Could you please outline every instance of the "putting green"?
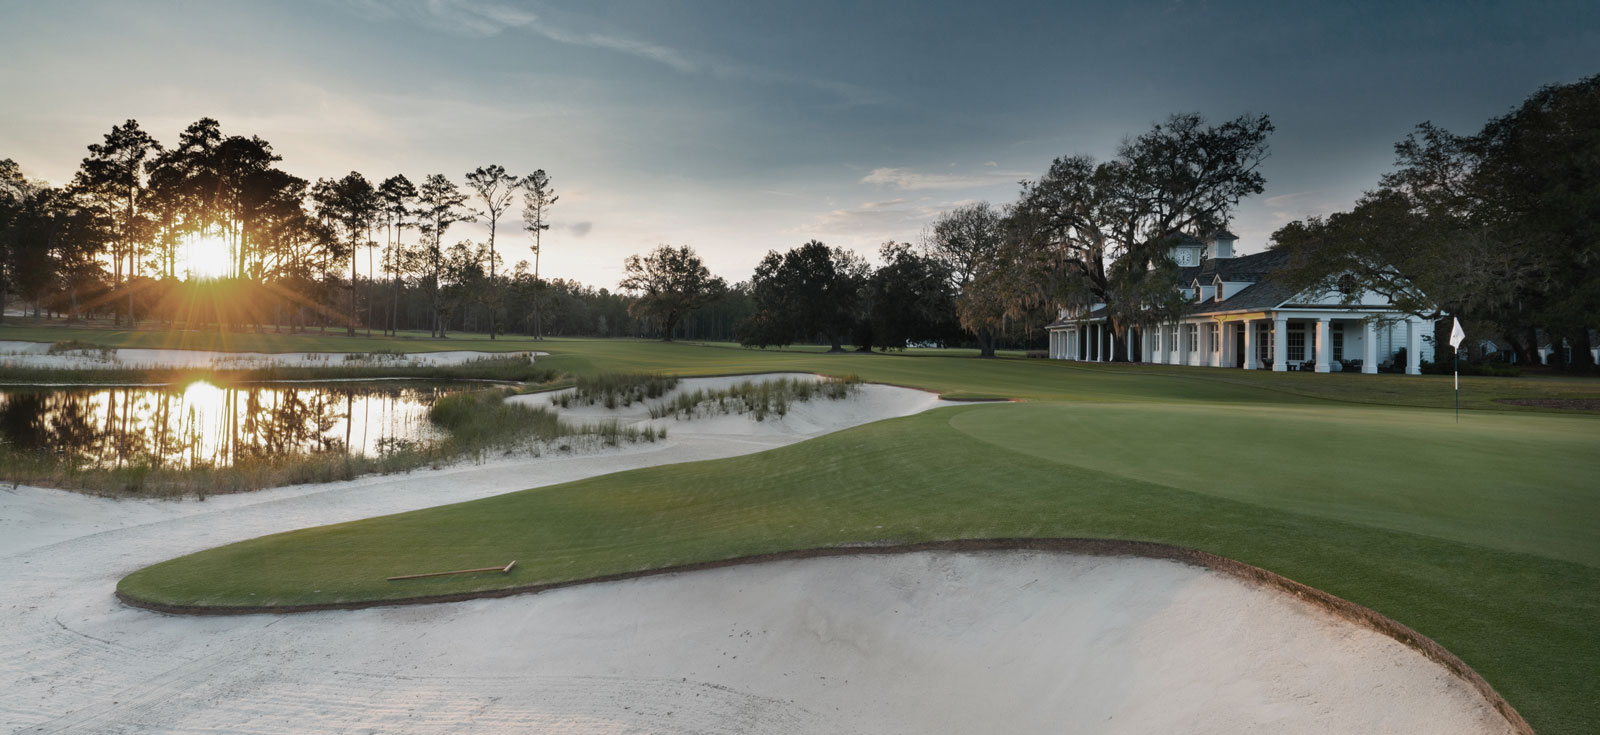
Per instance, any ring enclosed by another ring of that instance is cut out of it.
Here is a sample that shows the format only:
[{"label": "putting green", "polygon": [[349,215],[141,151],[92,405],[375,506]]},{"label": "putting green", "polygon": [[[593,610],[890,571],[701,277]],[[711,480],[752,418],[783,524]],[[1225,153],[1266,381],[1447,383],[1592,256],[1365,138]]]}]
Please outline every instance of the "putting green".
[{"label": "putting green", "polygon": [[1577,471],[1573,459],[1600,454],[1600,432],[1590,418],[1470,412],[1462,424],[1440,411],[1335,405],[1297,406],[1268,405],[1223,407],[1201,404],[1020,404],[1006,412],[968,412],[951,423],[975,440],[1061,464],[1310,515],[1600,566],[1600,547],[1592,521],[1600,516],[1600,499],[1594,474]]}]

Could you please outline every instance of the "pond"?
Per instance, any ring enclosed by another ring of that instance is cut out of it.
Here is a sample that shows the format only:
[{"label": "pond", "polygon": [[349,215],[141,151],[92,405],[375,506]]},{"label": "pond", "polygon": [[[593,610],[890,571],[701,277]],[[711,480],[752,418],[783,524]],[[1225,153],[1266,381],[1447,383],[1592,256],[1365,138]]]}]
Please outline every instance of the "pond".
[{"label": "pond", "polygon": [[443,436],[429,421],[429,411],[436,398],[465,386],[398,382],[298,384],[272,383],[224,386],[199,381],[180,386],[47,388],[15,387],[0,389],[0,442],[13,451],[55,453],[68,464],[82,467],[148,466],[181,469],[230,466],[245,462],[319,453],[379,455],[398,446],[431,441]]}]

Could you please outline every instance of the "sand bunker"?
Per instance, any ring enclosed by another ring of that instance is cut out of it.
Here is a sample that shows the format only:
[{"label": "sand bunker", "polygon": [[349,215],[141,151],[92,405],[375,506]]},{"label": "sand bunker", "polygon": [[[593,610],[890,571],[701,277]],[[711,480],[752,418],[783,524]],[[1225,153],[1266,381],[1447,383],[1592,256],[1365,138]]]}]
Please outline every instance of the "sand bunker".
[{"label": "sand bunker", "polygon": [[648,465],[749,453],[850,425],[945,405],[930,393],[866,385],[849,401],[812,400],[741,435],[731,417],[671,423],[668,441],[605,455],[530,458],[183,502],[116,501],[34,488],[0,489],[0,580],[0,729],[32,732],[185,731],[272,733],[339,732],[776,733],[1081,732],[1335,732],[1498,733],[1510,730],[1464,682],[1401,644],[1275,591],[1201,568],[1167,561],[1029,552],[940,552],[785,561],[582,586],[500,599],[356,611],[204,618],[160,615],[117,604],[112,591],[122,575],[163,559],[262,534],[462,500]]},{"label": "sand bunker", "polygon": [[515,356],[527,359],[546,354],[541,352],[519,352],[497,353],[477,351],[451,351],[407,353],[403,354],[352,352],[296,352],[278,353],[232,352],[132,348],[75,350],[49,355],[50,343],[0,340],[0,367],[16,367],[58,369],[94,369],[127,368],[139,369],[202,368],[238,370],[272,367],[376,367],[456,365],[489,357]]},{"label": "sand bunker", "polygon": [[17,727],[42,726],[44,731],[371,732],[533,731],[569,733],[811,733],[1048,732],[1501,733],[1511,731],[1470,689],[1435,664],[1393,640],[1307,608],[1290,596],[1177,562],[1052,554],[944,552],[781,562],[562,589],[539,595],[438,605],[287,616],[182,619],[122,608],[87,589],[53,599],[22,621],[9,614],[0,632],[30,634],[5,667],[19,684],[0,694],[0,720]]}]

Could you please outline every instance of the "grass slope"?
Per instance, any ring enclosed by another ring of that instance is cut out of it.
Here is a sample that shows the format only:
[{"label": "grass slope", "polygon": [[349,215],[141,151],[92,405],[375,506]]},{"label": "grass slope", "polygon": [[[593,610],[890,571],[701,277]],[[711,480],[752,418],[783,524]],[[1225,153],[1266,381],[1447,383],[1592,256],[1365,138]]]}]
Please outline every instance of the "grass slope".
[{"label": "grass slope", "polygon": [[[124,578],[118,590],[135,598],[170,604],[240,606],[368,600],[560,581],[766,552],[858,542],[1021,536],[1083,536],[1148,540],[1193,547],[1254,564],[1377,610],[1432,636],[1481,672],[1542,732],[1571,732],[1600,719],[1600,634],[1600,539],[1591,522],[1600,515],[1600,423],[1593,416],[1522,413],[1492,402],[1493,397],[1600,396],[1596,381],[1486,378],[1462,380],[1466,407],[1459,426],[1448,411],[1380,405],[1450,406],[1449,378],[1265,373],[1154,366],[1080,366],[1057,362],[761,351],[626,341],[550,340],[539,366],[576,374],[628,371],[699,375],[791,370],[860,375],[864,380],[922,387],[959,397],[1014,397],[1031,403],[961,407],[868,426],[754,456],[641,470],[467,503],[256,539],[155,565]],[[510,577],[420,579],[401,588],[382,580],[390,574],[501,563],[519,560]]]}]

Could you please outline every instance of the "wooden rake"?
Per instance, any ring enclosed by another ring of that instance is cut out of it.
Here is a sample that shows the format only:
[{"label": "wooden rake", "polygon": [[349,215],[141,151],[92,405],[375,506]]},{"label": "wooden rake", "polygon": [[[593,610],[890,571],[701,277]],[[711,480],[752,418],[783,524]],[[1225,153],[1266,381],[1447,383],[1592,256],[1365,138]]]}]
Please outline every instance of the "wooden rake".
[{"label": "wooden rake", "polygon": [[517,562],[514,560],[502,567],[499,566],[471,569],[437,572],[386,577],[386,581],[392,581],[442,576],[490,572],[499,572],[503,574],[509,573]]}]

